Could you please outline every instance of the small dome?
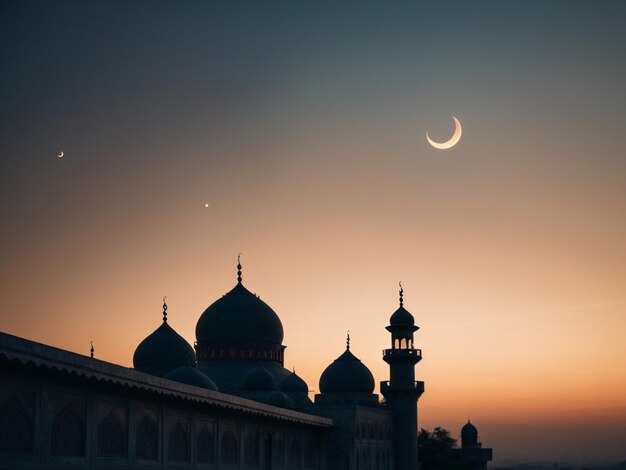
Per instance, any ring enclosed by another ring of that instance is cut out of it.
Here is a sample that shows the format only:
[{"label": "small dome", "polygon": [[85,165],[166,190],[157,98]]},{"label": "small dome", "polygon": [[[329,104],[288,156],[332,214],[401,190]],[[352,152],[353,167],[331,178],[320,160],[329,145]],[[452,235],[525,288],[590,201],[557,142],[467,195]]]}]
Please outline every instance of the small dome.
[{"label": "small dome", "polygon": [[320,378],[319,387],[321,393],[344,392],[372,393],[374,389],[374,379],[369,369],[346,348],[346,351],[324,370]]},{"label": "small dome", "polygon": [[400,325],[413,326],[415,322],[412,314],[407,311],[403,306],[400,306],[392,315],[390,319],[390,325]]},{"label": "small dome", "polygon": [[286,394],[282,392],[277,390],[278,391],[271,392],[265,401],[268,404],[279,407],[284,408],[294,408],[294,402]]},{"label": "small dome", "polygon": [[172,370],[180,366],[187,365],[191,365],[195,363],[195,354],[190,344],[164,321],[161,326],[141,342],[135,351],[133,358],[133,366],[137,370],[155,375],[163,376]]},{"label": "small dome", "polygon": [[294,371],[284,379],[280,382],[279,387],[282,391],[289,393],[303,393],[308,394],[308,386],[304,380],[297,375]]},{"label": "small dome", "polygon": [[164,378],[187,384],[205,388],[216,391],[218,390],[217,385],[207,376],[198,370],[196,367],[185,365],[177,368],[168,373]]},{"label": "small dome", "polygon": [[196,336],[198,343],[205,342],[230,342],[234,345],[256,342],[271,343],[281,345],[284,335],[282,323],[277,315],[265,302],[249,291],[239,282],[232,290],[209,306],[203,313],[198,321],[196,328]]},{"label": "small dome", "polygon": [[468,418],[468,422],[463,426],[461,430],[461,434],[462,440],[467,441],[471,441],[476,442],[478,435],[478,431],[476,427],[472,424]]},{"label": "small dome", "polygon": [[263,367],[259,366],[248,373],[244,380],[242,388],[251,390],[272,389],[276,388],[275,380],[272,374],[268,370]]}]

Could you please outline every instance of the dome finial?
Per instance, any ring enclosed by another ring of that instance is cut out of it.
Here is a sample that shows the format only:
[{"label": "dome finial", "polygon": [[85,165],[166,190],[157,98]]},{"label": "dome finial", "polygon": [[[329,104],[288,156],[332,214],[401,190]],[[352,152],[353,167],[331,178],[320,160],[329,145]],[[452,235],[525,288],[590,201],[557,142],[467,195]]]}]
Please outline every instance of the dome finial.
[{"label": "dome finial", "polygon": [[240,261],[240,257],[242,253],[240,252],[237,257],[238,261],[237,268],[237,277],[238,283],[241,283],[242,281],[242,270],[241,272],[242,267]]},{"label": "dome finial", "polygon": [[90,341],[91,346],[90,349],[90,356],[93,360],[94,356],[94,350],[95,352],[93,342],[94,341]]},{"label": "dome finial", "polygon": [[164,296],[163,299],[163,322],[167,322],[167,307],[168,309],[166,302],[166,296]]},{"label": "dome finial", "polygon": [[347,330],[346,345],[346,349],[349,350],[350,348],[350,337],[349,330]]},{"label": "dome finial", "polygon": [[399,301],[400,307],[403,307],[403,290],[402,285],[400,280],[399,285],[400,288],[399,293]]}]

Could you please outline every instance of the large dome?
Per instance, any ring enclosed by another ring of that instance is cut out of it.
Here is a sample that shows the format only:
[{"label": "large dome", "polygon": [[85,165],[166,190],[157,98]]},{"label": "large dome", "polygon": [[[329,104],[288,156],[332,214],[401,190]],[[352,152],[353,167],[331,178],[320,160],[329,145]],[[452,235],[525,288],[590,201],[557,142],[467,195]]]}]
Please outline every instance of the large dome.
[{"label": "large dome", "polygon": [[160,327],[142,341],[135,351],[133,358],[133,366],[137,370],[159,376],[163,376],[174,369],[180,366],[193,365],[195,361],[194,351],[187,341],[168,325],[168,323],[164,320]]},{"label": "large dome", "polygon": [[372,393],[375,385],[373,376],[368,368],[356,357],[347,349],[347,350],[325,369],[320,378],[319,385],[321,394],[328,393],[341,392],[364,393]]},{"label": "large dome", "polygon": [[198,343],[215,343],[219,344],[230,343],[231,346],[246,345],[253,343],[269,343],[280,345],[284,336],[282,323],[276,313],[264,302],[258,297],[246,289],[240,281],[232,290],[209,306],[203,313],[199,319],[196,328],[196,336]]}]

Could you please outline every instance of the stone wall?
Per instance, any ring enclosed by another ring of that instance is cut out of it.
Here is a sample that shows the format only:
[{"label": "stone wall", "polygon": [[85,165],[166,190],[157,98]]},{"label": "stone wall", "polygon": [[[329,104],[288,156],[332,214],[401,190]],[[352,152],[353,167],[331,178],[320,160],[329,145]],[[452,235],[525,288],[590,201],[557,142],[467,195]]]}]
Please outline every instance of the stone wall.
[{"label": "stone wall", "polygon": [[322,469],[324,430],[311,426],[271,419],[234,407],[226,409],[151,394],[145,391],[88,381],[62,372],[28,368],[2,363],[0,375],[0,468],[79,469],[313,469]]}]

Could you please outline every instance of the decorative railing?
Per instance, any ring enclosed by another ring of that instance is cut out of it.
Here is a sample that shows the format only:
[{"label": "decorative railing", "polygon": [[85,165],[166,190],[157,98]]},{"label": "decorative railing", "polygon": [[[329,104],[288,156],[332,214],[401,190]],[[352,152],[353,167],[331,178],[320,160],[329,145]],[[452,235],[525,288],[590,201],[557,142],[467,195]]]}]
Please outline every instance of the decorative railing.
[{"label": "decorative railing", "polygon": [[414,381],[413,386],[405,387],[396,385],[392,386],[390,381],[382,381],[380,384],[380,388],[381,394],[388,390],[403,390],[414,391],[420,394],[424,392],[424,381]]},{"label": "decorative railing", "polygon": [[384,349],[383,352],[383,357],[392,356],[413,356],[421,358],[422,354],[421,349]]}]

